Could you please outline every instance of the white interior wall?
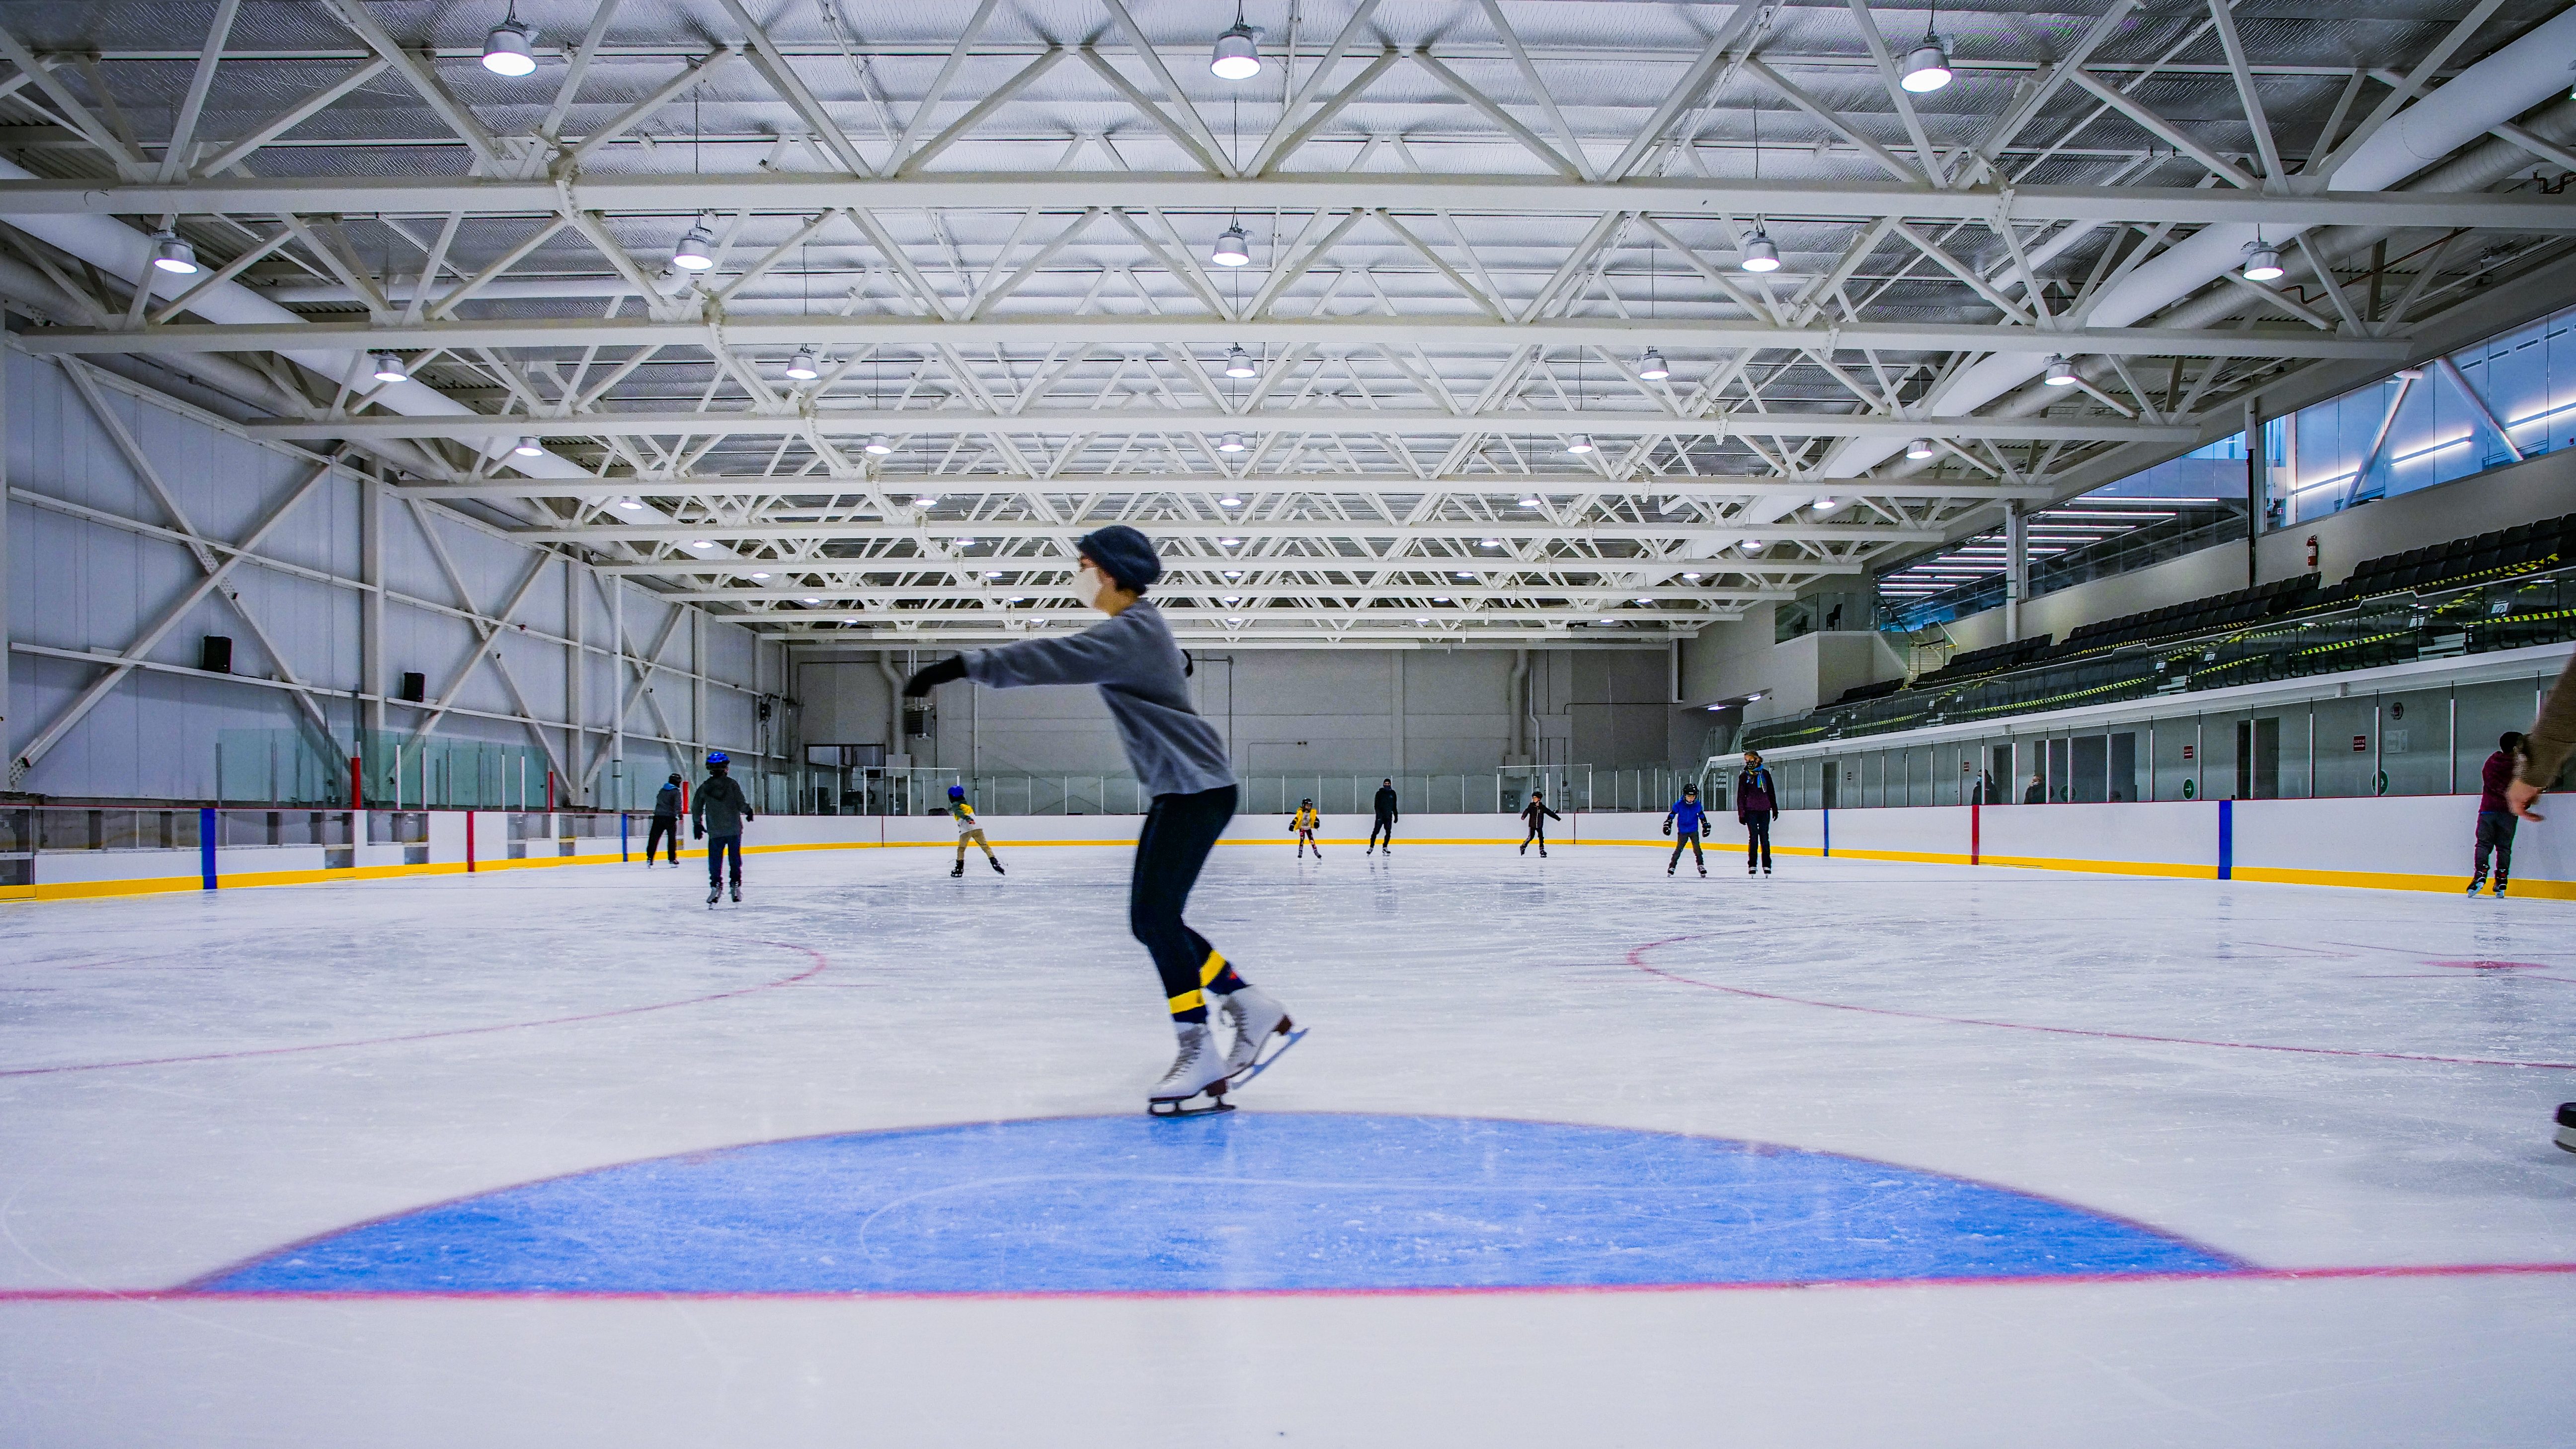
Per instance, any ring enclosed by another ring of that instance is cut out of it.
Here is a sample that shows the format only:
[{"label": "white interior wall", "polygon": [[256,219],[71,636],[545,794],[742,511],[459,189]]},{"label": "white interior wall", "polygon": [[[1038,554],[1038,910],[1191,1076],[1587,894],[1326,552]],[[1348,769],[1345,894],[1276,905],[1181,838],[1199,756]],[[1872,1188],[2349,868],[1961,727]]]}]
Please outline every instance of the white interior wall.
[{"label": "white interior wall", "polygon": [[[1510,737],[1512,649],[1381,650],[1357,649],[1193,651],[1195,704],[1226,735],[1238,771],[1247,775],[1489,771],[1504,758]],[[1668,652],[1657,649],[1531,649],[1529,678],[1537,762],[1629,766],[1665,764],[1674,759]],[[912,745],[913,763],[987,774],[1123,774],[1127,769],[1103,707],[1090,688],[976,689],[956,684],[938,691],[935,737]],[[873,651],[825,649],[798,654],[796,691],[804,740],[813,744],[886,744],[889,686]],[[894,651],[898,674],[939,657],[938,651]]]},{"label": "white interior wall", "polygon": [[[302,729],[299,683],[342,750],[361,722],[408,734],[430,711],[392,698],[406,670],[426,674],[429,701],[449,700],[437,736],[530,745],[532,720],[577,800],[604,801],[622,684],[610,626],[619,592],[631,648],[646,655],[677,608],[683,611],[659,651],[649,698],[636,694],[625,715],[630,772],[655,780],[674,756],[713,747],[753,757],[765,748],[755,694],[782,688],[782,651],[737,625],[710,619],[700,660],[690,610],[504,535],[501,529],[433,503],[416,509],[354,469],[329,469],[302,494],[223,586],[184,611],[131,670],[25,771],[14,790],[66,799],[213,799],[219,731]],[[8,353],[0,377],[6,404],[8,659],[5,720],[10,761],[21,759],[108,671],[95,659],[124,652],[206,578],[182,528],[193,525],[218,563],[321,468],[309,455],[249,439],[215,418],[106,374],[91,375],[100,402],[123,426],[178,510],[175,518],[60,362]],[[369,488],[386,493],[381,509],[381,659],[364,659],[363,602],[369,591],[362,522]],[[200,640],[210,634],[234,640],[232,676],[198,671]],[[468,611],[496,617],[519,596],[490,645],[480,639]]]}]

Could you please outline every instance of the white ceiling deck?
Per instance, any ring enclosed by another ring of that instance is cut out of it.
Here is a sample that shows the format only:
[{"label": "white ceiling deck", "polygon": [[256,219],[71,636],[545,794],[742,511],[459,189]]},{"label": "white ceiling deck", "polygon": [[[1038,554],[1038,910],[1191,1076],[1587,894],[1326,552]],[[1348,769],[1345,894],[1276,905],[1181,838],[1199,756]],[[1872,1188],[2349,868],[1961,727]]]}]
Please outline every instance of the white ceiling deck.
[{"label": "white ceiling deck", "polygon": [[[2559,197],[2576,132],[2555,3],[2098,3],[2034,9],[1429,0],[1257,0],[1262,70],[1240,83],[1210,73],[1210,46],[1234,16],[1212,4],[1061,0],[905,5],[824,0],[519,0],[538,66],[512,79],[479,63],[502,3],[0,3],[1,282],[28,350],[185,375],[236,397],[253,433],[374,458],[410,489],[791,639],[918,644],[1010,638],[1080,620],[1065,584],[1075,537],[1120,520],[1162,541],[1165,609],[1194,643],[1399,645],[1664,642],[1828,578],[1855,583],[1933,547],[2240,428],[2245,398],[2419,356],[2426,336],[2567,258],[2576,209]],[[103,256],[168,223],[204,265],[145,297]],[[1898,72],[1930,28],[1945,42],[1956,80],[1912,95]],[[2246,235],[2278,250],[2287,275],[2263,284],[2232,274]],[[2556,50],[2556,79],[2523,98],[2520,48]],[[693,228],[711,238],[707,270],[672,265]],[[1756,233],[1777,245],[1778,271],[1740,268]],[[373,352],[395,351],[413,381],[374,382]],[[1212,258],[1230,225],[1245,233],[1245,265]],[[2074,384],[2035,381],[2061,355]]]}]

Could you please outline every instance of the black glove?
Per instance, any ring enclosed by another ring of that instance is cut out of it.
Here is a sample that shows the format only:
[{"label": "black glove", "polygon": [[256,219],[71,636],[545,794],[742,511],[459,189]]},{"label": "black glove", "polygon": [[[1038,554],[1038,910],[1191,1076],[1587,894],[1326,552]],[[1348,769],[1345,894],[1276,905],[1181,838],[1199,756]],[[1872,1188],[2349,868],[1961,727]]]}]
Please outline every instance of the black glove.
[{"label": "black glove", "polygon": [[1668,817],[1662,824],[1661,833],[1668,837],[1672,835],[1673,831],[1673,821]]},{"label": "black glove", "polygon": [[919,698],[927,695],[940,684],[966,678],[967,672],[962,656],[953,656],[918,670],[904,684],[902,693],[905,698]]},{"label": "black glove", "polygon": [[704,838],[704,832],[702,826],[693,825],[692,839]]}]

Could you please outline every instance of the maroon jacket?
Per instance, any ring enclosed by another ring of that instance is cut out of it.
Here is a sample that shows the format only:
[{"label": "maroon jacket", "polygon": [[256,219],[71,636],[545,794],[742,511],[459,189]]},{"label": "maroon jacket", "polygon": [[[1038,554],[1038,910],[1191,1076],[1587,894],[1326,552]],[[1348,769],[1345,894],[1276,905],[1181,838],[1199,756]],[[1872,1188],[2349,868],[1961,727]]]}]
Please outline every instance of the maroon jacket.
[{"label": "maroon jacket", "polygon": [[1737,784],[1737,816],[1740,823],[1748,824],[1755,818],[1776,818],[1781,813],[1776,798],[1774,781],[1766,766],[1757,766],[1743,772]]},{"label": "maroon jacket", "polygon": [[2506,790],[2514,778],[2515,762],[2513,757],[2501,750],[2490,755],[2482,769],[2482,792],[2478,808],[2481,813],[2506,813],[2510,808],[2505,797]]}]

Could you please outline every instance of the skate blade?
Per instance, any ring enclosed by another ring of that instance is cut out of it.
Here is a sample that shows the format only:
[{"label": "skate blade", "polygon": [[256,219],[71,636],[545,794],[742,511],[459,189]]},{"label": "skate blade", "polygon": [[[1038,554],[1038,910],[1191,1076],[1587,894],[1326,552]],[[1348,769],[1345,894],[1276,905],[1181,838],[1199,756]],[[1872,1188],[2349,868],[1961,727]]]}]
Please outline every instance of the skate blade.
[{"label": "skate blade", "polygon": [[1229,1090],[1251,1082],[1265,1071],[1309,1032],[1310,1028],[1302,1028],[1278,1034],[1285,1038],[1269,1045],[1269,1050],[1241,1072],[1227,1079]]},{"label": "skate blade", "polygon": [[1188,1104],[1199,1099],[1149,1100],[1149,1116],[1161,1118],[1182,1118],[1227,1113],[1236,1110],[1232,1104],[1219,1097],[1209,1097],[1206,1105],[1192,1106]]}]

